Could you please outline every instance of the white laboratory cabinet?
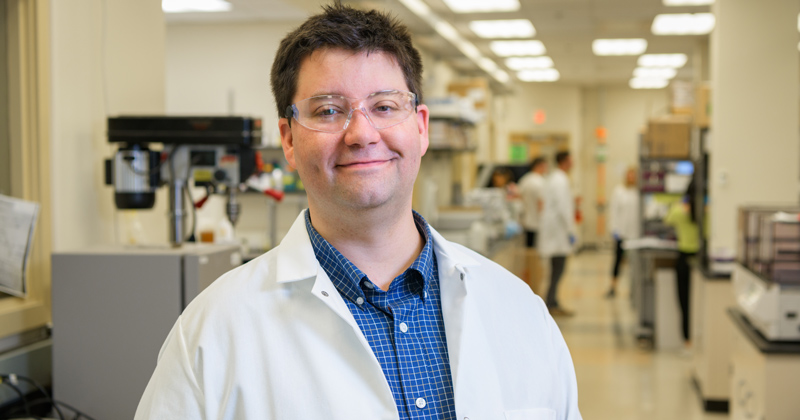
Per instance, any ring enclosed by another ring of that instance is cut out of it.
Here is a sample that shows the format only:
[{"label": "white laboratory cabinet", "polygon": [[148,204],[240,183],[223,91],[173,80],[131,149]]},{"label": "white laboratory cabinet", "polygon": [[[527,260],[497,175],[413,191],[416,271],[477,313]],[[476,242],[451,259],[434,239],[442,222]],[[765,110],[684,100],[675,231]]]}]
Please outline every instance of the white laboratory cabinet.
[{"label": "white laboratory cabinet", "polygon": [[730,309],[728,313],[734,328],[731,350],[730,411],[730,420],[797,420],[800,416],[800,363],[800,343],[779,343],[766,341],[737,309]]},{"label": "white laboratory cabinet", "polygon": [[178,248],[111,246],[54,254],[52,258],[53,358],[53,398],[69,403],[95,419],[133,419],[140,398],[155,367],[159,350],[176,320],[189,302],[222,274],[241,264],[240,247],[228,245],[200,245],[186,244]]}]

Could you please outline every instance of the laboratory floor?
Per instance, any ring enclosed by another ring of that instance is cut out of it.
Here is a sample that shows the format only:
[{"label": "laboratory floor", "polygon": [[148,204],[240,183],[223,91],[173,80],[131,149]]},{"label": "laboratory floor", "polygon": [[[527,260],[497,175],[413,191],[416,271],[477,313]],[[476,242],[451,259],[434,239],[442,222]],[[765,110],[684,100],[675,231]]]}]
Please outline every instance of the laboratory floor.
[{"label": "laboratory floor", "polygon": [[584,420],[685,420],[728,419],[728,415],[704,413],[700,401],[691,381],[691,357],[686,353],[657,351],[642,346],[634,336],[635,314],[630,304],[627,266],[623,271],[617,297],[612,300],[603,298],[609,284],[609,276],[613,256],[612,252],[590,251],[570,257],[560,290],[560,300],[563,306],[575,311],[575,316],[568,318],[556,318],[571,352],[575,366],[579,392],[579,404]]}]

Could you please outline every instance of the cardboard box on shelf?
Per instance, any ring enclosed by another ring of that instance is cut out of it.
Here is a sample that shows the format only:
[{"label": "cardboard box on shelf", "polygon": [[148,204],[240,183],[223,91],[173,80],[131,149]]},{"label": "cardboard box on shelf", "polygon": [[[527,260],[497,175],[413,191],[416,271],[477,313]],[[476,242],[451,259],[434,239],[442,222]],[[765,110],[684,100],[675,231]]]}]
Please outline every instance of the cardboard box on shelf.
[{"label": "cardboard box on shelf", "polygon": [[645,136],[646,149],[642,155],[652,158],[690,158],[691,128],[691,117],[687,116],[673,115],[673,116],[649,120],[647,135]]}]

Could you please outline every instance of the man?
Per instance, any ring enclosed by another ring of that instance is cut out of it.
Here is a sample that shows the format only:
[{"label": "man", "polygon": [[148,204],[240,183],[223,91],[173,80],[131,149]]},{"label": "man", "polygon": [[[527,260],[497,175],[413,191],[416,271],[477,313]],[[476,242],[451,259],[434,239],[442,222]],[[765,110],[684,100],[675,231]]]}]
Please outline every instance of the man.
[{"label": "man", "polygon": [[532,161],[529,172],[520,179],[519,186],[519,191],[521,198],[523,211],[522,218],[522,225],[525,230],[526,238],[525,274],[524,279],[535,293],[540,293],[541,277],[541,268],[540,257],[536,251],[537,245],[537,238],[540,222],[540,215],[543,208],[543,197],[545,185],[544,175],[547,169],[545,158],[537,157]]},{"label": "man", "polygon": [[273,64],[271,80],[279,113],[282,143],[287,162],[297,169],[308,194],[309,209],[302,213],[278,247],[221,277],[187,307],[163,345],[156,370],[137,410],[137,419],[465,419],[541,418],[580,419],[573,366],[566,345],[540,300],[511,274],[477,254],[443,239],[410,207],[413,184],[428,143],[428,109],[420,103],[421,60],[404,25],[377,11],[364,12],[336,4],[306,21],[282,41]]},{"label": "man", "polygon": [[573,165],[569,152],[563,151],[556,154],[556,168],[548,179],[545,195],[545,203],[542,215],[540,253],[550,258],[551,266],[550,283],[545,301],[552,315],[557,316],[572,316],[572,312],[562,307],[558,300],[558,286],[566,265],[567,256],[571,253],[575,242],[575,215],[573,198],[569,184],[568,173]]}]

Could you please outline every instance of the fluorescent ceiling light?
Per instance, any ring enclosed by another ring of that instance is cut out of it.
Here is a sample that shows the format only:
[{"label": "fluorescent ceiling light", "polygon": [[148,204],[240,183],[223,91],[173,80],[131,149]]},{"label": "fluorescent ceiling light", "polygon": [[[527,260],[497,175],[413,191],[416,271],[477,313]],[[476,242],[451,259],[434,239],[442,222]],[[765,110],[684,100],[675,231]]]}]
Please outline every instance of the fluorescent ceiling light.
[{"label": "fluorescent ceiling light", "polygon": [[509,79],[508,74],[499,69],[496,63],[492,60],[483,56],[478,48],[473,44],[464,38],[453,25],[444,20],[435,13],[421,0],[398,0],[404,5],[429,25],[434,28],[437,33],[451,43],[467,57],[477,65],[501,83],[508,83]]},{"label": "fluorescent ceiling light", "polygon": [[516,71],[521,70],[550,68],[554,66],[553,60],[547,56],[540,56],[538,57],[513,57],[506,59],[505,63],[508,68]]},{"label": "fluorescent ceiling light", "polygon": [[597,39],[593,41],[592,48],[595,55],[602,56],[610,56],[639,55],[644,53],[647,47],[647,40],[638,38],[636,39]]},{"label": "fluorescent ceiling light", "polygon": [[522,81],[527,82],[551,82],[559,80],[560,74],[557,69],[552,68],[548,69],[524,70],[517,73],[517,77]]},{"label": "fluorescent ceiling light", "polygon": [[434,29],[443,37],[448,40],[452,42],[462,39],[458,32],[450,23],[440,20],[434,25]]},{"label": "fluorescent ceiling light", "polygon": [[498,67],[496,63],[492,60],[488,58],[484,57],[483,57],[478,60],[478,65],[485,71],[490,74],[498,70]]},{"label": "fluorescent ceiling light", "polygon": [[401,0],[399,1],[412,11],[412,12],[421,17],[430,17],[431,11],[427,4],[420,0]]},{"label": "fluorescent ceiling light", "polygon": [[652,67],[644,68],[640,67],[635,69],[633,73],[634,78],[645,79],[671,79],[676,76],[677,72],[674,68],[658,68]]},{"label": "fluorescent ceiling light", "polygon": [[665,79],[652,79],[632,78],[629,82],[629,86],[634,89],[660,89],[666,87],[669,83],[669,81]]},{"label": "fluorescent ceiling light", "polygon": [[162,0],[162,8],[163,12],[168,13],[204,12],[222,12],[232,10],[232,5],[224,0]]},{"label": "fluorescent ceiling light", "polygon": [[709,34],[713,29],[715,25],[715,16],[711,13],[702,13],[688,14],[660,14],[655,17],[651,29],[653,34],[658,35],[702,35]]},{"label": "fluorescent ceiling light", "polygon": [[483,56],[475,45],[465,40],[462,39],[455,43],[456,47],[469,58],[475,61],[479,60]]},{"label": "fluorescent ceiling light", "polygon": [[639,57],[638,62],[638,67],[664,67],[681,68],[686,64],[687,60],[686,54],[645,54]]},{"label": "fluorescent ceiling light", "polygon": [[509,20],[492,20],[472,21],[469,25],[473,32],[481,38],[520,38],[533,37],[536,32],[534,27],[530,21],[526,19],[513,19]]},{"label": "fluorescent ceiling light", "polygon": [[518,11],[520,8],[520,4],[518,0],[494,0],[490,1],[482,0],[443,0],[451,10],[456,13],[470,13],[493,12],[509,12]]},{"label": "fluorescent ceiling light", "polygon": [[492,73],[492,74],[494,78],[502,83],[507,83],[510,81],[510,77],[508,73],[501,69],[499,69]]},{"label": "fluorescent ceiling light", "polygon": [[668,6],[700,6],[713,4],[715,0],[663,0],[663,5]]},{"label": "fluorescent ceiling light", "polygon": [[523,41],[492,41],[490,44],[490,49],[497,55],[501,57],[518,56],[536,56],[545,54],[546,50],[542,42],[538,40],[527,40]]}]

